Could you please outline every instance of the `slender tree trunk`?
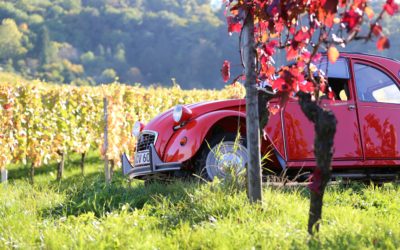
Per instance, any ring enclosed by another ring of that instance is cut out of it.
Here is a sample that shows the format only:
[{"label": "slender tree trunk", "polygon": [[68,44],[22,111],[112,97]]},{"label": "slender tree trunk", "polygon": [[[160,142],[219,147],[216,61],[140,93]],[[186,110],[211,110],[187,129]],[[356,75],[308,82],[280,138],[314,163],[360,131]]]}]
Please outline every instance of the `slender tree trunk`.
[{"label": "slender tree trunk", "polygon": [[80,164],[81,172],[82,176],[84,176],[84,166],[86,155],[86,153],[82,153],[81,156],[81,160]]},{"label": "slender tree trunk", "polygon": [[262,177],[261,168],[260,145],[260,129],[259,122],[258,101],[256,77],[256,53],[254,39],[254,22],[253,15],[248,14],[244,23],[243,31],[244,47],[243,53],[244,57],[246,80],[245,84],[246,92],[246,115],[247,143],[249,158],[247,169],[248,189],[248,195],[251,202],[262,202]]},{"label": "slender tree trunk", "polygon": [[30,172],[30,181],[33,186],[34,183],[35,168],[35,167],[33,162],[31,163]]},{"label": "slender tree trunk", "polygon": [[315,229],[318,233],[322,213],[323,199],[325,188],[331,177],[331,172],[332,150],[336,128],[337,121],[334,115],[331,111],[325,110],[318,106],[315,102],[311,101],[311,95],[300,92],[298,93],[299,99],[299,103],[304,113],[310,121],[314,123],[315,134],[314,147],[314,152],[316,159],[317,166],[313,173],[312,182],[310,185],[310,189],[311,193],[310,202],[308,229],[309,234],[313,234]]},{"label": "slender tree trunk", "polygon": [[61,156],[61,160],[59,164],[58,163],[57,176],[57,180],[60,181],[63,177],[65,161],[65,153],[63,152],[59,152],[57,153]]}]

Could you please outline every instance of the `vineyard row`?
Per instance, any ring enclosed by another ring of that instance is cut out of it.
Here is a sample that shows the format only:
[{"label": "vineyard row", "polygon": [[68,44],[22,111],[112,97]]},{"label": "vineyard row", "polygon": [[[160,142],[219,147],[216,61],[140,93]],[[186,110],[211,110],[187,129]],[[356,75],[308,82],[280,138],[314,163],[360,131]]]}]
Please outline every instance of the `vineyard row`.
[{"label": "vineyard row", "polygon": [[[146,122],[156,115],[178,104],[193,103],[200,101],[235,98],[243,96],[243,89],[239,86],[229,86],[220,91],[212,90],[182,90],[177,86],[167,88],[130,86],[119,84],[106,85],[95,87],[78,87],[67,85],[52,85],[36,81],[24,84],[0,83],[0,169],[5,169],[9,163],[18,163],[36,168],[54,161],[60,162],[65,154],[72,152],[85,153],[92,149],[100,149],[101,155],[119,164],[121,152],[129,152],[132,157],[134,151],[135,141],[131,134],[133,123],[138,120]],[[103,145],[105,121],[103,101],[105,97],[107,101],[107,122],[108,146],[106,150]]]}]

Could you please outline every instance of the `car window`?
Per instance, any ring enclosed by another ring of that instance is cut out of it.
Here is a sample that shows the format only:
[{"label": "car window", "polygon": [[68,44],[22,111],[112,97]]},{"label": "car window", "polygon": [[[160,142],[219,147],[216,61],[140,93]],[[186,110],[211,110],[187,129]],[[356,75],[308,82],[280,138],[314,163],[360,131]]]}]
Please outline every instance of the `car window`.
[{"label": "car window", "polygon": [[334,63],[330,63],[327,58],[328,57],[322,57],[321,61],[316,65],[318,69],[322,70],[325,74],[327,74],[328,78],[351,79],[350,78],[350,77],[347,60],[344,58],[338,58],[336,62]]},{"label": "car window", "polygon": [[354,66],[355,79],[357,91],[358,99],[362,101],[369,102],[393,103],[400,104],[400,89],[392,79],[386,74],[380,70],[370,66],[362,64],[356,63]]},{"label": "car window", "polygon": [[[335,96],[335,100],[344,101],[350,100],[350,93],[349,89],[348,84],[350,77],[347,60],[344,58],[340,58],[333,64],[328,61],[327,57],[323,57],[320,62],[316,65],[318,69],[323,71],[328,77],[328,84],[333,92]],[[321,98],[324,99],[327,95],[327,93],[321,93]]]}]

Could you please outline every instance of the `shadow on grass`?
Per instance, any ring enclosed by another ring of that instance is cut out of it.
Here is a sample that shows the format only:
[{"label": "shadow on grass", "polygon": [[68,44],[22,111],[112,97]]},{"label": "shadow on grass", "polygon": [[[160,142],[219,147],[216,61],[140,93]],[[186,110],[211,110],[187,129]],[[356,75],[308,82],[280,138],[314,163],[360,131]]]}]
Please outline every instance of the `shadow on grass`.
[{"label": "shadow on grass", "polygon": [[113,180],[111,184],[106,184],[102,173],[94,173],[84,176],[74,176],[64,179],[60,182],[54,181],[54,185],[60,192],[64,192],[67,197],[64,203],[56,207],[49,208],[42,212],[42,216],[47,217],[59,217],[73,215],[78,216],[78,215],[90,212],[94,213],[98,218],[116,210],[120,210],[123,206],[128,205],[132,209],[142,209],[148,203],[153,204],[158,201],[153,197],[166,196],[173,202],[179,202],[187,193],[187,191],[195,189],[195,185],[178,181],[168,184],[157,182],[152,183],[145,186],[144,182],[140,181],[135,181],[131,184],[123,177],[121,173],[117,172],[113,175]]},{"label": "shadow on grass", "polygon": [[[26,179],[30,178],[30,165],[21,165],[18,167],[10,168],[8,171],[8,176],[9,180],[15,180]],[[35,168],[35,176],[48,175],[52,172],[56,175],[57,169],[59,164],[55,162],[50,164],[44,165],[38,168]],[[65,166],[65,170],[76,168],[80,168],[81,161],[74,154],[71,158],[66,161]],[[85,166],[90,165],[101,164],[102,160],[97,156],[93,155],[92,157],[91,155],[85,159]]]}]

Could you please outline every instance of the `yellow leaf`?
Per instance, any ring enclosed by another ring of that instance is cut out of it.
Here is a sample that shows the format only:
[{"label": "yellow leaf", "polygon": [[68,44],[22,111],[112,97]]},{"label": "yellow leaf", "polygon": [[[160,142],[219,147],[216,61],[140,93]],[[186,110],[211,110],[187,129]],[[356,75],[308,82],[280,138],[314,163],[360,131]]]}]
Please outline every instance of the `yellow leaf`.
[{"label": "yellow leaf", "polygon": [[336,47],[332,46],[328,49],[328,58],[331,63],[335,63],[337,60],[339,56],[339,52]]},{"label": "yellow leaf", "polygon": [[367,15],[369,19],[372,19],[374,16],[374,12],[372,8],[368,6],[366,6],[364,10],[365,14]]}]

